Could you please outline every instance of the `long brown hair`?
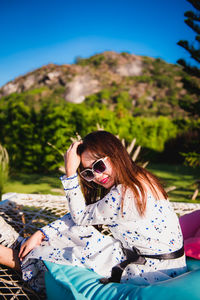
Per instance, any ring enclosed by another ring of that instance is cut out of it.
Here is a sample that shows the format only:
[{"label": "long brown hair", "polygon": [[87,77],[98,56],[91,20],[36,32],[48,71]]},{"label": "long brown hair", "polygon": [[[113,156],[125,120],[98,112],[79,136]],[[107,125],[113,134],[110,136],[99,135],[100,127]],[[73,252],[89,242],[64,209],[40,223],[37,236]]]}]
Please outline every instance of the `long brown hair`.
[{"label": "long brown hair", "polygon": [[[97,159],[107,156],[111,162],[116,175],[115,184],[122,184],[125,188],[129,187],[132,191],[134,196],[136,207],[140,215],[144,215],[146,207],[147,197],[147,185],[154,197],[158,200],[159,198],[157,190],[163,195],[164,199],[167,199],[167,194],[159,181],[154,175],[142,167],[133,162],[131,158],[126,149],[118,138],[109,132],[99,130],[101,131],[95,131],[89,134],[83,139],[83,143],[79,145],[77,152],[80,155],[86,150],[90,151],[94,156]],[[97,200],[105,195],[107,191],[93,182],[88,182],[81,178],[81,183],[83,191],[87,204],[95,203]],[[80,170],[84,169],[80,165]],[[122,200],[122,210],[123,208],[123,198]]]}]

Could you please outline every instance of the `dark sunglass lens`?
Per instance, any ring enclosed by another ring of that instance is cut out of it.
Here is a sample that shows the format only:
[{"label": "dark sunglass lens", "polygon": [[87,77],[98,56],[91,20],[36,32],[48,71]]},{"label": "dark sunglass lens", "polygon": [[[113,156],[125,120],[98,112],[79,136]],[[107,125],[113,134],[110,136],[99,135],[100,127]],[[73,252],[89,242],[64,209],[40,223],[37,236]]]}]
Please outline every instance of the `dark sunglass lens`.
[{"label": "dark sunglass lens", "polygon": [[93,166],[94,171],[97,173],[103,173],[106,169],[106,167],[103,161],[104,160],[99,160],[101,161],[97,161]]},{"label": "dark sunglass lens", "polygon": [[93,172],[89,170],[86,170],[81,173],[81,174],[85,179],[90,181],[91,180],[95,177],[94,176]]}]

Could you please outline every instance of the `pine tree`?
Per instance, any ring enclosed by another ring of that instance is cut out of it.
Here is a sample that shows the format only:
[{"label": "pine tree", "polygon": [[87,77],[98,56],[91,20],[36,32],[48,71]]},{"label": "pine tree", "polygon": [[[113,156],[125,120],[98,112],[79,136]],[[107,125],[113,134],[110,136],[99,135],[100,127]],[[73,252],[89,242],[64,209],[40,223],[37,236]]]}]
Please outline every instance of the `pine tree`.
[{"label": "pine tree", "polygon": [[[185,22],[196,34],[195,39],[195,43],[190,43],[187,41],[181,40],[177,43],[189,53],[191,58],[195,60],[197,66],[192,66],[186,62],[182,59],[178,60],[178,63],[183,66],[185,71],[193,77],[189,78],[186,78],[184,82],[186,88],[188,92],[197,95],[196,101],[186,105],[185,107],[189,108],[188,111],[194,115],[200,116],[200,86],[199,82],[200,78],[200,67],[199,69],[200,63],[200,0],[187,0],[196,10],[195,12],[191,11],[185,12],[184,16],[186,17]],[[183,156],[185,156],[185,163],[193,167],[197,167],[200,166],[200,153],[198,148],[195,152],[183,153]],[[197,187],[192,197],[192,200],[195,200],[199,192],[199,186],[200,182],[198,179],[197,183]],[[183,105],[184,107],[184,102]]]},{"label": "pine tree", "polygon": [[[188,0],[186,1],[190,2],[197,11],[198,12],[189,11],[185,12],[184,16],[186,17],[185,21],[184,21],[196,34],[195,41],[196,39],[196,48],[194,44],[184,40],[181,40],[177,43],[183,48],[190,53],[191,58],[195,60],[199,65],[200,63],[200,0]],[[179,63],[185,67],[188,67],[187,71],[189,71],[194,75],[200,77],[200,69],[196,67],[192,67],[187,64],[186,64],[184,60],[181,59],[177,62]]]},{"label": "pine tree", "polygon": [[195,32],[195,42],[189,42],[185,40],[180,40],[177,44],[185,49],[189,53],[191,58],[195,61],[195,66],[188,63],[183,59],[179,59],[177,62],[182,65],[184,70],[193,77],[184,78],[184,85],[187,90],[190,94],[196,94],[196,101],[195,101],[189,105],[183,102],[182,101],[182,106],[187,110],[194,116],[195,115],[200,116],[200,86],[199,82],[200,76],[200,23],[200,0],[187,0],[193,7],[196,11],[187,11],[184,15],[186,18],[184,22]]}]

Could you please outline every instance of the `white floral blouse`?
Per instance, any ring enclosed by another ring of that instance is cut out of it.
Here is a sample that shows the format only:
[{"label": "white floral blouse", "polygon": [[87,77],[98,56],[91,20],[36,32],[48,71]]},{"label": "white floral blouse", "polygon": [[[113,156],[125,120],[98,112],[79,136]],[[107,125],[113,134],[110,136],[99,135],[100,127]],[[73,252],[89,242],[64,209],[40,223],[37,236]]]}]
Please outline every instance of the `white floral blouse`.
[{"label": "white floral blouse", "polygon": [[[181,248],[183,244],[183,239],[178,219],[169,201],[164,199],[155,200],[152,194],[148,194],[145,216],[141,217],[136,209],[133,194],[128,188],[124,196],[124,201],[123,212],[121,208],[122,194],[122,185],[114,186],[104,198],[93,204],[86,205],[85,200],[80,187],[77,173],[74,176],[67,178],[64,175],[61,179],[65,191],[70,213],[41,229],[46,237],[42,244],[31,251],[26,257],[22,263],[22,268],[23,278],[28,281],[34,280],[34,285],[38,284],[37,279],[38,273],[37,269],[38,260],[42,261],[45,260],[61,264],[79,266],[85,267],[93,270],[104,277],[109,277],[113,266],[126,259],[125,258],[122,248],[132,249],[133,246],[138,248],[142,254],[160,254],[173,252]],[[162,260],[147,258],[145,265],[139,265],[132,263],[127,266],[122,274],[121,283],[127,282],[140,285],[147,285],[174,277],[185,272],[186,268],[185,255],[179,258],[168,260]],[[113,237],[103,235],[91,225],[108,225]]]}]

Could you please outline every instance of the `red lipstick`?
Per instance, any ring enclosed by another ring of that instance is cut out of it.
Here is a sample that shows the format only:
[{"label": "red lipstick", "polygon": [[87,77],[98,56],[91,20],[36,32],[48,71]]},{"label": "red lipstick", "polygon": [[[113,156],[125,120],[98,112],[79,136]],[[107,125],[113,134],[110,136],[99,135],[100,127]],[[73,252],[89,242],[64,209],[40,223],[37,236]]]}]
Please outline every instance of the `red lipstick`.
[{"label": "red lipstick", "polygon": [[104,184],[107,183],[108,179],[108,177],[105,178],[100,181],[100,183]]}]

